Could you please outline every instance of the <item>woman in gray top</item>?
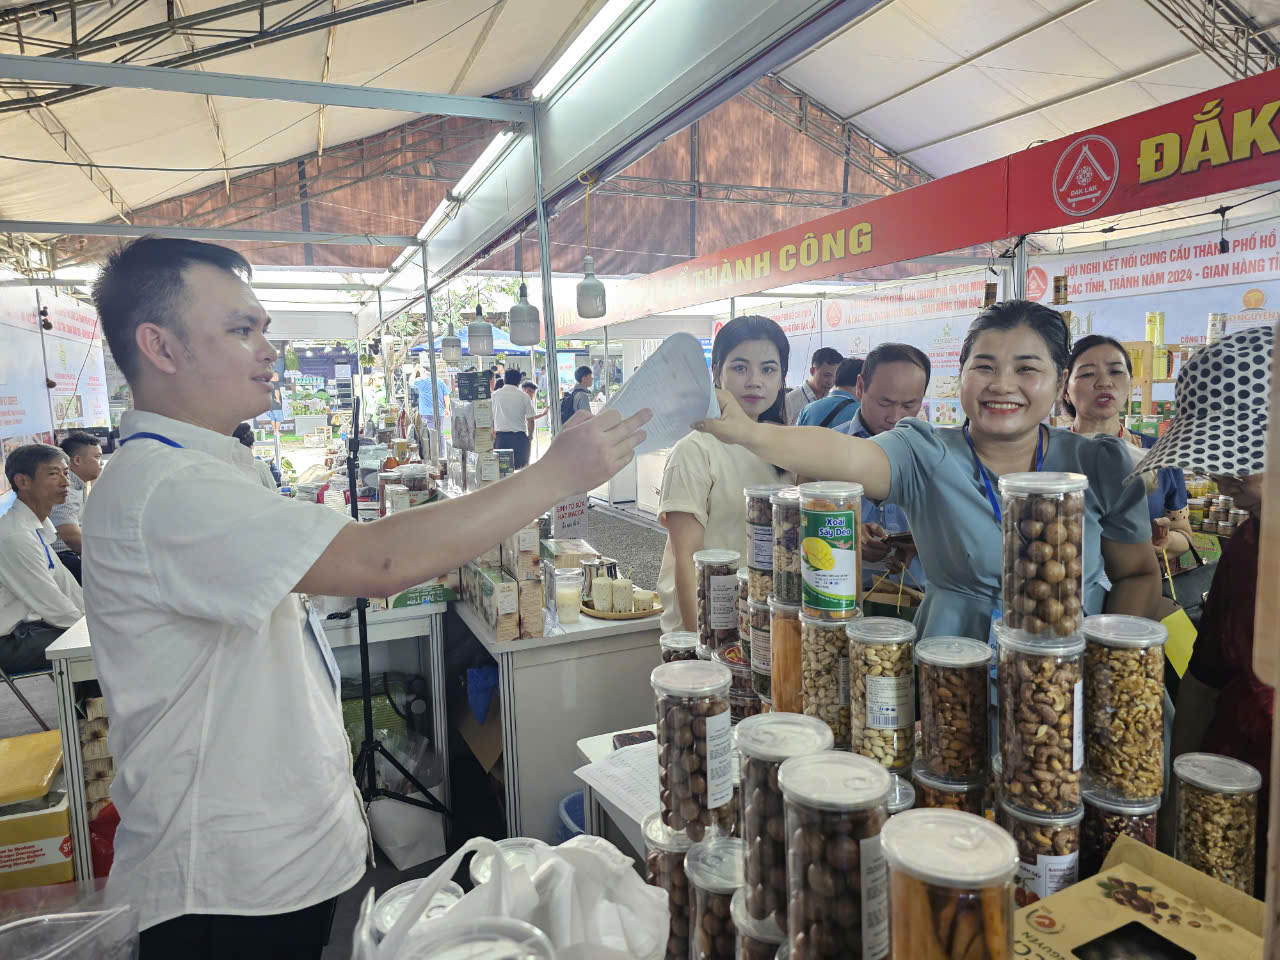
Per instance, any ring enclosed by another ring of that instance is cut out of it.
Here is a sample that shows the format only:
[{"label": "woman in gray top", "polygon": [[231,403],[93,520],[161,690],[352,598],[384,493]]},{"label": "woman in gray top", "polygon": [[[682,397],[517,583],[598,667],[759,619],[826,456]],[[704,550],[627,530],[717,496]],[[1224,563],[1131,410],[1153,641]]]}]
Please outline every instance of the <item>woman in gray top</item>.
[{"label": "woman in gray top", "polygon": [[[960,401],[967,418],[964,427],[938,427],[910,418],[872,439],[858,439],[818,428],[784,428],[749,420],[731,398],[719,392],[722,417],[695,425],[726,442],[742,444],[764,459],[810,478],[859,482],[872,500],[890,499],[906,510],[930,587],[916,623],[922,636],[952,635],[987,639],[993,611],[998,616],[1001,597],[1002,541],[998,510],[998,479],[1002,474],[1039,470],[1081,473],[1088,477],[1084,538],[1085,614],[1108,612],[1153,617],[1160,592],[1160,578],[1150,543],[1151,529],[1142,482],[1122,482],[1130,470],[1128,454],[1114,437],[1085,437],[1042,425],[1063,389],[1070,337],[1060,313],[1029,301],[1007,301],[984,310],[971,325],[961,352]],[[1101,586],[1103,572],[1113,585],[1108,595]]]}]

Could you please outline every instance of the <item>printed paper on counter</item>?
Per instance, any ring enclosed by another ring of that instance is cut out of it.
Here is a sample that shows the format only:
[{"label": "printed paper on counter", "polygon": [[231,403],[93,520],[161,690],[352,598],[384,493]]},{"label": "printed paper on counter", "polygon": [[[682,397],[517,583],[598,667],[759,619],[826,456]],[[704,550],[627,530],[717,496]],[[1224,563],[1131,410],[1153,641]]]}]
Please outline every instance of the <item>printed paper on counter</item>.
[{"label": "printed paper on counter", "polygon": [[693,423],[704,418],[718,418],[720,414],[702,345],[691,334],[680,332],[667,337],[653,354],[637,369],[605,407],[619,412],[625,419],[646,408],[652,410],[653,418],[645,427],[646,439],[634,451],[638,455],[670,447],[691,431]]}]

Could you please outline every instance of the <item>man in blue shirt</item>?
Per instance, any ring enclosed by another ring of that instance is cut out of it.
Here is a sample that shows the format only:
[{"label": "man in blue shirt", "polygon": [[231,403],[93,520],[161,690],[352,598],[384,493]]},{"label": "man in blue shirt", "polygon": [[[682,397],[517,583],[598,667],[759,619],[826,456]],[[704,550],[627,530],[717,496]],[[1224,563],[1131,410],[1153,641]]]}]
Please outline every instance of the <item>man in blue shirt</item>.
[{"label": "man in blue shirt", "polygon": [[827,395],[806,405],[801,412],[796,422],[802,426],[819,426],[835,428],[853,419],[859,409],[859,401],[855,393],[864,361],[860,358],[846,358],[841,361],[836,369],[833,387]]},{"label": "man in blue shirt", "polygon": [[[417,392],[419,414],[424,424],[429,427],[434,427],[434,416],[430,372],[429,368],[424,365],[419,365],[417,372],[417,377],[410,386]],[[447,420],[448,415],[445,406],[445,398],[450,395],[450,389],[448,377],[443,374],[437,374],[437,380],[441,394],[440,405],[440,414],[443,420]]]}]

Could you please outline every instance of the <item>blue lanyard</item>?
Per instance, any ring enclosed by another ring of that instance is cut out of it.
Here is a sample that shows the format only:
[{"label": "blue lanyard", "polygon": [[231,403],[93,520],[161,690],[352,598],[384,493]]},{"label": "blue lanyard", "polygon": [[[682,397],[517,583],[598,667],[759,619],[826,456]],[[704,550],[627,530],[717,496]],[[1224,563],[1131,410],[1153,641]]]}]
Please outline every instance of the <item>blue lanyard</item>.
[{"label": "blue lanyard", "polygon": [[181,449],[183,445],[171,439],[159,434],[151,432],[137,432],[120,441],[121,446],[132,440],[140,438],[155,440],[172,447]]},{"label": "blue lanyard", "polygon": [[[996,497],[988,471],[979,459],[969,433],[967,420],[962,431],[969,446],[976,465],[983,479],[987,498],[993,510],[994,517],[997,525],[1002,527],[1002,509],[999,499]],[[1044,451],[1043,446],[1044,434],[1042,426],[1038,425],[1038,436],[1035,466],[1035,471],[1039,472],[1043,469],[1044,459]]]},{"label": "blue lanyard", "polygon": [[55,568],[48,546],[43,539],[41,531],[37,529],[34,532],[45,553],[48,564],[48,569],[54,570]]}]

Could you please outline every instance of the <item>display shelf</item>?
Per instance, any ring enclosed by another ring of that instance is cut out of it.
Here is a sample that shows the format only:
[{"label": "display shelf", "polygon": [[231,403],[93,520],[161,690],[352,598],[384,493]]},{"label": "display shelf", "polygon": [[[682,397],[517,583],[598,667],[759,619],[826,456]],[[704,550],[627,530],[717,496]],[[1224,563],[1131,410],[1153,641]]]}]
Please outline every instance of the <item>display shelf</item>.
[{"label": "display shelf", "polygon": [[499,653],[515,653],[570,643],[618,636],[623,634],[648,632],[659,630],[660,615],[626,621],[589,621],[585,619],[577,623],[550,627],[546,636],[532,639],[498,642],[494,631],[470,604],[460,602],[454,605],[459,616],[491,655],[496,657]]},{"label": "display shelf", "polygon": [[[1154,367],[1156,351],[1156,345],[1149,341],[1126,341],[1122,345],[1132,360],[1134,368],[1132,378],[1133,389],[1141,393],[1141,407],[1142,415],[1155,414],[1153,391],[1154,385],[1175,383],[1177,378],[1165,377],[1156,377]],[[1171,357],[1177,357],[1178,369],[1202,345],[1190,344],[1187,345],[1163,345]]]}]

